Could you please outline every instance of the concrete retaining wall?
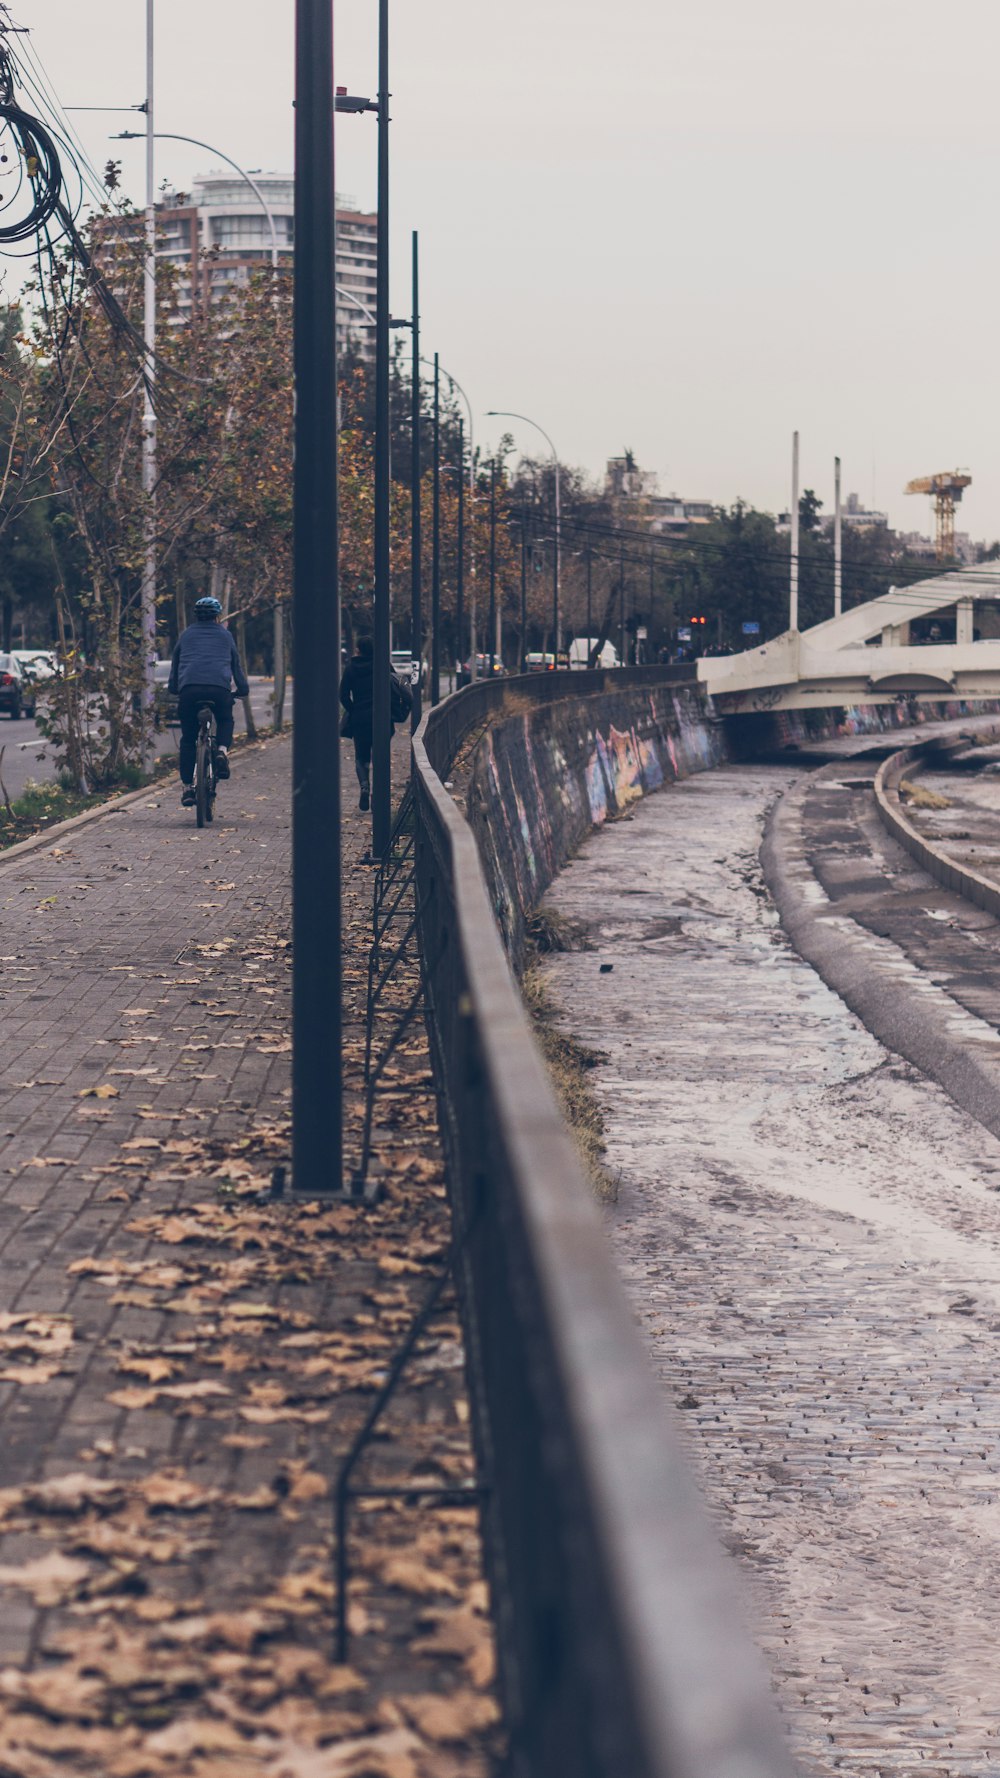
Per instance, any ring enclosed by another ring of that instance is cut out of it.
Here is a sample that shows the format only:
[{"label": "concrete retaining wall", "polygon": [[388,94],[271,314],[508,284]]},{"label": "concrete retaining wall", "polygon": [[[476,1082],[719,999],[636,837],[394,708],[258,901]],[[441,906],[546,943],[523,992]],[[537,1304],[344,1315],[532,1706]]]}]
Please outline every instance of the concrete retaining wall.
[{"label": "concrete retaining wall", "polygon": [[957,718],[990,708],[981,704],[927,703],[765,714],[720,720],[697,683],[632,684],[613,689],[613,675],[596,676],[594,693],[541,702],[510,687],[472,755],[466,783],[466,813],[480,850],[494,911],[509,958],[516,969],[522,961],[527,916],[537,906],[561,868],[594,827],[625,811],[637,798],[668,783],[735,758],[747,758],[835,736],[888,733],[916,722]]},{"label": "concrete retaining wall", "polygon": [[697,685],[631,688],[539,706],[526,700],[522,709],[513,708],[490,727],[475,750],[465,806],[478,843],[498,924],[508,953],[516,967],[521,960],[526,914],[539,903],[559,870],[593,828],[627,809],[634,800],[666,783],[721,764],[728,756],[726,732]]}]

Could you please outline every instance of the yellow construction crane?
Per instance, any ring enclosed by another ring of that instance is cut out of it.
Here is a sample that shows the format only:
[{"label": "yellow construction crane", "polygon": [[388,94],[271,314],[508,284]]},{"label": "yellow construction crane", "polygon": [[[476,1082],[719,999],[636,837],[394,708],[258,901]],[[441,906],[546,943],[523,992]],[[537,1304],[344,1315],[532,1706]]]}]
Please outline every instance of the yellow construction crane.
[{"label": "yellow construction crane", "polygon": [[944,472],[910,481],[904,492],[908,494],[925,494],[933,497],[936,522],[936,548],[939,561],[955,558],[955,508],[961,499],[964,489],[971,485],[972,478],[967,472]]}]

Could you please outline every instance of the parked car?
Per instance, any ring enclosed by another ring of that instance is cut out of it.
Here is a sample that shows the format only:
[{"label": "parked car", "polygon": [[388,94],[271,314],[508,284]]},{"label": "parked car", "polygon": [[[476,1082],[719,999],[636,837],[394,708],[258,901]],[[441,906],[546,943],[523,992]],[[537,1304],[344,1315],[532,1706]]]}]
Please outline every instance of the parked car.
[{"label": "parked car", "polygon": [[23,675],[38,684],[43,684],[59,676],[59,666],[55,651],[39,649],[18,649],[11,652],[22,668]]},{"label": "parked car", "polygon": [[178,699],[167,690],[172,664],[171,660],[157,660],[154,664],[154,727],[159,728],[165,723],[168,725],[177,720]]},{"label": "parked car", "polygon": [[12,653],[0,652],[0,711],[6,712],[13,720],[18,720],[24,711],[33,714],[34,698],[30,688],[26,684],[20,664]]},{"label": "parked car", "polygon": [[410,649],[393,649],[390,655],[390,664],[396,675],[414,687],[419,683],[423,684],[426,680],[426,665],[422,673],[420,663],[413,657]]},{"label": "parked car", "polygon": [[22,681],[22,711],[33,718],[36,713],[38,694],[51,681],[58,677],[60,671],[56,655],[52,650],[20,649],[11,651],[13,659],[17,661],[21,671]]},{"label": "parked car", "polygon": [[[570,644],[568,654],[568,663],[571,669],[584,670],[588,668],[590,655],[596,647],[598,638],[577,637]],[[621,665],[617,651],[611,641],[604,641],[597,665],[603,669],[614,669]]]},{"label": "parked car", "polygon": [[[476,677],[480,679],[490,677],[490,657],[485,654],[479,653],[476,657]],[[456,677],[458,688],[472,683],[471,658],[459,667]],[[493,659],[493,676],[502,676],[506,674],[506,669],[498,656]]]}]

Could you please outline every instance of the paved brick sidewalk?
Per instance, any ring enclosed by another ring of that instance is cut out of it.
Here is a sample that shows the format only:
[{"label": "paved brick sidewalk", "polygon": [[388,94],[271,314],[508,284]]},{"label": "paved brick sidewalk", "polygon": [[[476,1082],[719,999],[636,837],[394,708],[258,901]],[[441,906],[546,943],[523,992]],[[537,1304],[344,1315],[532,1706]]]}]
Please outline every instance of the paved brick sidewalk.
[{"label": "paved brick sidewalk", "polygon": [[[220,797],[216,827],[199,833],[171,787],[0,870],[0,975],[6,1023],[0,1058],[0,1668],[0,1778],[42,1778],[69,1771],[118,1778],[163,1774],[232,1778],[259,1770],[277,1778],[484,1773],[494,1717],[491,1646],[473,1510],[417,1516],[394,1500],[356,1515],[352,1669],[332,1667],[329,1479],[444,1251],[449,1233],[439,1151],[428,1103],[401,1110],[388,1196],[378,1211],[260,1203],[257,1194],[287,1147],[290,743],[283,739],[242,755]],[[448,1309],[433,1325],[378,1454],[380,1481],[414,1475],[464,1483],[471,1475],[458,1327]],[[345,963],[351,999],[346,1047],[354,1114],[371,870],[359,862],[367,837],[345,772],[348,841]]]}]

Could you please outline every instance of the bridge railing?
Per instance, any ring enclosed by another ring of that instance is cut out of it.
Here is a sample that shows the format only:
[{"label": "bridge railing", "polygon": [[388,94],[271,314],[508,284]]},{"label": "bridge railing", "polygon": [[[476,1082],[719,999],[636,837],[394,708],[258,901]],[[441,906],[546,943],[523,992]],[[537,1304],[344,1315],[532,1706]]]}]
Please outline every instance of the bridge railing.
[{"label": "bridge railing", "polygon": [[[487,1490],[483,1518],[514,1772],[531,1778],[769,1778],[786,1771],[760,1669],[734,1609],[733,1581],[707,1525],[616,1273],[590,1189],[554,1099],[491,913],[474,837],[442,783],[461,743],[500,705],[509,687],[492,682],[461,691],[427,716],[414,739],[418,895],[432,1046],[445,1126],[476,1434]],[[606,675],[572,673],[517,680],[517,694],[543,700],[599,692]]]}]

